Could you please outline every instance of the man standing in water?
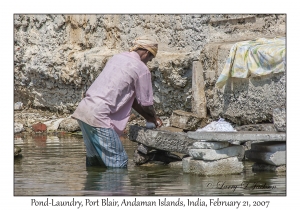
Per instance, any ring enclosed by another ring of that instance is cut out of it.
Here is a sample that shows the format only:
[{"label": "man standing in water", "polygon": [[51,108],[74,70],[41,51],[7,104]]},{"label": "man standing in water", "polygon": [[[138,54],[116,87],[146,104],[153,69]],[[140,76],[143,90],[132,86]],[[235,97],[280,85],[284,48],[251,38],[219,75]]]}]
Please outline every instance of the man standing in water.
[{"label": "man standing in water", "polygon": [[87,166],[100,165],[108,167],[127,167],[128,157],[121,142],[119,137],[123,132],[128,121],[131,109],[132,108],[145,118],[147,122],[153,122],[157,128],[162,125],[162,121],[156,115],[153,105],[153,95],[151,79],[151,74],[146,64],[156,56],[158,48],[158,43],[148,36],[141,36],[135,40],[134,45],[129,52],[125,52],[115,55],[107,62],[106,66],[87,91],[85,96],[79,104],[72,117],[78,120],[82,132],[87,154],[86,162]]}]

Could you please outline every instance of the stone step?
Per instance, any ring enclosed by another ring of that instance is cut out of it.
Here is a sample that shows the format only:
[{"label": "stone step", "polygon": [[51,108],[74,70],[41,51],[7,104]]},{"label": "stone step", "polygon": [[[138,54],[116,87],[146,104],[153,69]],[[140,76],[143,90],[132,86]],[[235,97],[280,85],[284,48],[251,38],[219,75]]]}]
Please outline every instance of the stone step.
[{"label": "stone step", "polygon": [[286,151],[267,152],[261,152],[250,150],[249,150],[245,152],[245,154],[246,158],[257,163],[263,163],[276,166],[285,165],[286,163]]},{"label": "stone step", "polygon": [[190,156],[198,160],[217,160],[232,157],[238,157],[239,160],[242,160],[244,158],[245,150],[243,146],[237,145],[233,145],[235,146],[232,146],[216,150],[212,149],[190,149],[189,152]]},{"label": "stone step", "polygon": [[210,175],[231,174],[238,174],[242,172],[244,167],[242,162],[238,161],[238,157],[232,157],[224,159],[216,160],[217,161],[196,160],[191,157],[187,157],[182,160],[183,172],[186,173],[191,173],[201,175]]},{"label": "stone step", "polygon": [[285,151],[286,151],[286,142],[258,142],[260,143],[255,143],[251,144],[251,151],[255,151],[268,152]]},{"label": "stone step", "polygon": [[218,150],[229,146],[231,144],[228,142],[214,142],[200,141],[202,142],[197,142],[193,143],[193,149],[211,149]]},{"label": "stone step", "polygon": [[255,171],[265,171],[280,172],[286,172],[286,165],[284,165],[276,166],[267,164],[259,163],[254,163],[252,167],[252,170]]},{"label": "stone step", "polygon": [[242,142],[251,141],[286,141],[286,133],[281,132],[265,131],[239,131],[237,132],[188,132],[187,135],[190,138],[198,140],[220,141],[238,141]]}]

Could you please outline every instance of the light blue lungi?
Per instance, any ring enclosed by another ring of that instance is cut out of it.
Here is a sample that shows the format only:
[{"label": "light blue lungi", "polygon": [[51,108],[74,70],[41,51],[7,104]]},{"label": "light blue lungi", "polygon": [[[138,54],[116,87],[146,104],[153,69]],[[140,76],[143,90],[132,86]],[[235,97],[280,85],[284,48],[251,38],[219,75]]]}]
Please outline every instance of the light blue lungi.
[{"label": "light blue lungi", "polygon": [[116,167],[120,168],[127,167],[128,157],[124,148],[117,133],[113,129],[109,128],[99,128],[91,126],[79,120],[77,120],[81,129],[83,136],[84,141],[86,148],[86,165],[91,166],[100,165],[108,167]]}]

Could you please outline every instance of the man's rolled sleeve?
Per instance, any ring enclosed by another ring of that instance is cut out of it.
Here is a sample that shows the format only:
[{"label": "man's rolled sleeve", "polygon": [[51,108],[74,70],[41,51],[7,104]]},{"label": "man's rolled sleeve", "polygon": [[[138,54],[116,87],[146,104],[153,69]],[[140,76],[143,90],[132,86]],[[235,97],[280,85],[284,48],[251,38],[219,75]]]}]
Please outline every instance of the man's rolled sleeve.
[{"label": "man's rolled sleeve", "polygon": [[148,106],[153,105],[153,92],[152,88],[151,75],[149,71],[148,73],[141,75],[137,81],[136,82],[136,87],[135,85],[136,91],[136,98],[139,104],[140,104],[143,106]]}]

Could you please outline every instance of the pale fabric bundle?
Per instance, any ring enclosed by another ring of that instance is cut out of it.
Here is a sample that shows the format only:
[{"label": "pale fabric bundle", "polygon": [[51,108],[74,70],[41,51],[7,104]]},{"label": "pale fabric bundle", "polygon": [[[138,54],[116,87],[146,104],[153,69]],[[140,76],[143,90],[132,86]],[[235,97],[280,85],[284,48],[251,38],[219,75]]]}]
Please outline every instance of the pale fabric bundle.
[{"label": "pale fabric bundle", "polygon": [[145,49],[151,52],[154,56],[155,57],[157,53],[158,49],[158,43],[152,37],[148,35],[143,35],[145,36],[141,36],[135,39],[134,44],[134,46],[129,50],[132,51],[136,50],[140,48]]},{"label": "pale fabric bundle", "polygon": [[222,72],[217,80],[216,85],[218,88],[222,88],[226,83],[229,77],[242,78],[247,78],[251,76],[262,76],[270,74],[284,72],[286,69],[286,41],[285,37],[278,37],[271,39],[262,38],[246,41],[238,42],[231,47],[230,53]]},{"label": "pale fabric bundle", "polygon": [[214,121],[209,124],[206,126],[202,128],[196,130],[196,132],[216,132],[220,131],[227,132],[236,132],[236,131],[229,122],[227,122],[222,118],[221,117],[218,121]]}]

